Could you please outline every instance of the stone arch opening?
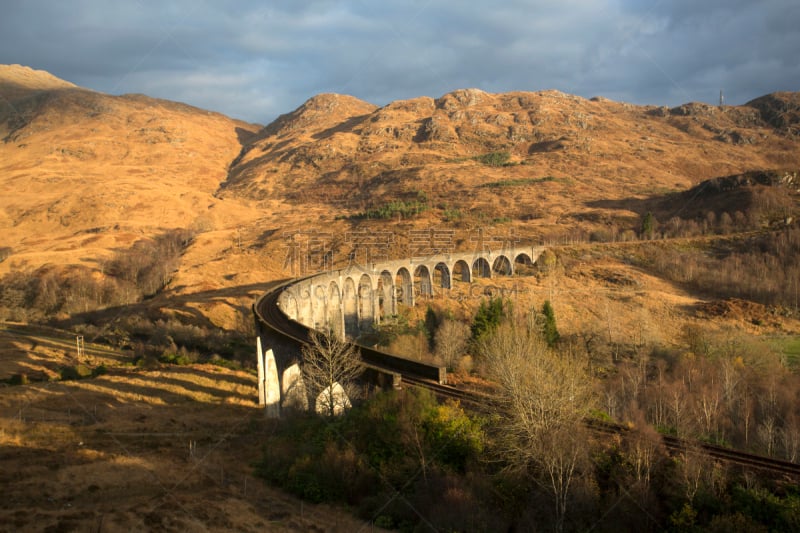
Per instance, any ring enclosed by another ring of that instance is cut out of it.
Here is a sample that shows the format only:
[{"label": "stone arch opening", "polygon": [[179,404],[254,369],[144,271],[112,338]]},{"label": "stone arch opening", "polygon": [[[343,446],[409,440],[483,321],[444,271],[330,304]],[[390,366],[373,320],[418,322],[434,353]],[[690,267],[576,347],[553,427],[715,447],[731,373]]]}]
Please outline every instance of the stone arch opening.
[{"label": "stone arch opening", "polygon": [[342,298],[343,318],[346,336],[358,336],[359,319],[358,314],[358,300],[356,287],[352,277],[345,278]]},{"label": "stone arch opening", "polygon": [[395,276],[395,300],[398,305],[410,306],[414,306],[414,288],[410,272],[405,267],[401,267]]},{"label": "stone arch opening", "polygon": [[474,260],[471,268],[472,278],[480,277],[489,278],[491,277],[491,267],[488,261],[483,257],[479,257]]},{"label": "stone arch opening", "polygon": [[419,265],[414,271],[414,288],[417,292],[417,294],[428,296],[432,296],[433,292],[432,287],[433,287],[432,278],[430,271],[426,265]]},{"label": "stone arch opening", "polygon": [[378,307],[377,312],[379,321],[388,316],[396,315],[396,308],[394,300],[394,285],[392,275],[389,271],[383,270],[377,281],[377,288],[376,290],[378,298]]},{"label": "stone arch opening", "polygon": [[298,321],[308,327],[313,327],[312,305],[310,287],[307,286],[300,288],[298,296],[299,296],[298,303]]},{"label": "stone arch opening", "polygon": [[305,411],[308,407],[308,400],[303,379],[301,368],[296,362],[285,369],[282,375],[281,381],[282,401],[282,407],[299,411]]},{"label": "stone arch opening", "polygon": [[447,265],[444,262],[440,262],[435,265],[433,272],[433,277],[432,282],[434,287],[438,287],[446,289],[450,289],[452,287],[451,282],[451,276],[450,271]]},{"label": "stone arch opening", "polygon": [[359,332],[365,332],[371,330],[375,320],[375,313],[374,296],[371,279],[368,274],[363,274],[359,280],[358,292],[359,318]]},{"label": "stone arch opening", "polygon": [[342,335],[344,330],[343,317],[343,307],[340,289],[338,285],[335,281],[331,281],[329,287],[328,310],[328,328],[340,336]]},{"label": "stone arch opening", "polygon": [[534,262],[530,255],[526,253],[520,253],[515,256],[514,262],[514,270],[516,274],[524,275],[528,275],[533,274]]},{"label": "stone arch opening", "polygon": [[472,278],[470,265],[466,261],[462,260],[457,260],[453,267],[453,276],[452,276],[455,281],[459,281],[468,283],[471,282]]},{"label": "stone arch opening", "polygon": [[513,268],[511,263],[509,259],[504,255],[499,255],[494,261],[492,267],[492,271],[499,274],[509,276],[513,274]]},{"label": "stone arch opening", "polygon": [[328,297],[325,285],[316,285],[313,290],[312,310],[313,318],[313,328],[319,330],[323,331],[327,329],[327,311]]}]

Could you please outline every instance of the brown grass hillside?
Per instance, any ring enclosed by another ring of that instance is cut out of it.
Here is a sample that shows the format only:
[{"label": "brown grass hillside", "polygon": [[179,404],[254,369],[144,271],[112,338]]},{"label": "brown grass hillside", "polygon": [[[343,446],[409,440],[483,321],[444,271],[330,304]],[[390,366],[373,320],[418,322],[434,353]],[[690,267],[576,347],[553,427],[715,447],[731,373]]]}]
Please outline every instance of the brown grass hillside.
[{"label": "brown grass hillside", "polygon": [[[0,142],[0,193],[4,199],[0,212],[3,244],[13,249],[13,257],[1,267],[4,271],[47,264],[92,264],[115,248],[129,246],[134,240],[170,228],[201,227],[208,230],[228,228],[237,223],[213,195],[226,176],[228,165],[257,127],[185,105],[136,95],[116,97],[85,90],[54,79],[48,74],[17,66],[4,66],[0,68]],[[236,206],[237,217],[246,218],[246,208]]]},{"label": "brown grass hillside", "polygon": [[[458,90],[437,99],[422,97],[378,107],[346,95],[319,95],[262,129],[182,104],[135,95],[111,96],[75,87],[44,72],[18,66],[0,67],[0,187],[4,200],[0,208],[3,258],[0,274],[37,272],[54,276],[80,267],[102,281],[110,259],[141,241],[180,227],[195,235],[172,268],[167,285],[151,300],[151,308],[172,309],[184,316],[202,316],[212,324],[230,327],[263,283],[297,274],[288,263],[290,246],[306,246],[317,233],[341,265],[354,246],[353,232],[381,232],[390,243],[386,253],[397,258],[410,254],[410,229],[443,228],[453,232],[451,247],[462,249],[476,246],[477,233],[498,241],[540,242],[602,235],[613,238],[637,233],[644,212],[654,211],[664,229],[668,220],[682,216],[699,227],[711,209],[716,219],[732,220],[757,204],[775,220],[780,213],[790,213],[797,178],[767,195],[754,193],[770,186],[762,181],[708,189],[704,180],[756,171],[791,176],[800,165],[797,132],[800,94],[774,93],[741,106],[720,107],[691,103],[671,109],[580,98],[555,91],[490,94],[474,89]],[[422,208],[417,215],[390,214],[387,221],[373,217],[393,201]]]},{"label": "brown grass hillside", "polygon": [[[248,147],[232,169],[226,196],[257,198],[285,197],[292,204],[315,202],[348,214],[391,200],[423,191],[433,205],[460,209],[466,213],[485,214],[499,210],[514,222],[534,220],[540,231],[575,216],[606,218],[630,215],[629,209],[601,210],[586,206],[591,201],[644,198],[659,193],[685,190],[703,180],[757,169],[796,168],[800,159],[796,136],[799,95],[779,92],[746,105],[718,107],[694,103],[672,109],[624,104],[598,98],[589,100],[553,91],[526,93],[489,94],[475,89],[454,91],[437,99],[423,98],[394,102],[377,110],[348,96],[319,95],[268,128]],[[509,152],[509,166],[490,167],[473,158],[492,152]],[[490,188],[496,182],[518,183],[517,186]],[[441,208],[434,220],[442,221]]]},{"label": "brown grass hillside", "polygon": [[[449,235],[446,249],[466,250],[485,245],[548,243],[555,257],[551,265],[511,278],[493,278],[427,300],[435,310],[469,320],[484,295],[505,295],[519,316],[551,300],[566,346],[604,355],[597,364],[611,369],[626,353],[654,345],[672,347],[685,345],[687,326],[698,325],[729,343],[754,342],[752,351],[776,360],[800,357],[775,342],[795,343],[800,330],[797,263],[800,235],[797,225],[800,158],[800,93],[774,93],[737,107],[689,103],[672,109],[581,98],[554,91],[492,94],[472,89],[390,103],[382,108],[345,95],[321,94],[263,128],[183,104],[136,95],[113,96],[82,89],[44,72],[14,65],[0,69],[0,320],[55,322],[73,332],[34,329],[18,324],[0,329],[0,473],[13,494],[0,508],[0,531],[32,529],[69,530],[351,530],[362,526],[326,508],[309,508],[248,478],[268,431],[255,407],[254,377],[250,372],[206,364],[166,365],[157,358],[201,349],[209,362],[224,349],[252,365],[250,303],[274,282],[319,268],[320,249],[331,252],[335,265],[344,266],[363,238],[383,238],[382,254],[395,259],[413,254],[415,230],[440,230]],[[171,247],[171,256],[146,273],[152,289],[134,292],[150,256]],[[107,369],[86,380],[61,380],[63,368]],[[77,361],[73,333],[86,334],[88,358]],[[646,212],[657,219],[650,235],[642,230]],[[426,311],[421,306],[408,317],[412,323]]]}]

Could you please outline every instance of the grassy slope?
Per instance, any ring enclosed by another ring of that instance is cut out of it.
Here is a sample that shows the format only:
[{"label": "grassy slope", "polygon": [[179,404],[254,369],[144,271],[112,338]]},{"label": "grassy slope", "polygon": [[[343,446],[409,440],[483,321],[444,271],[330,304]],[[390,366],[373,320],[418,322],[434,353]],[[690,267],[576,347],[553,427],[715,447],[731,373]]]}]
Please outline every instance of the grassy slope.
[{"label": "grassy slope", "polygon": [[[16,70],[14,83],[0,86],[13,108],[0,107],[0,181],[2,246],[12,246],[14,254],[0,265],[0,274],[47,264],[96,266],[99,260],[139,239],[172,227],[194,227],[200,231],[167,291],[145,304],[227,327],[269,281],[285,277],[286,236],[298,228],[326,232],[339,239],[338,260],[347,256],[343,235],[353,229],[390,231],[397,238],[390,252],[403,256],[410,228],[455,227],[459,247],[470,247],[471,230],[480,227],[526,239],[601,227],[612,221],[635,227],[644,200],[653,194],[684,190],[706,178],[750,169],[800,166],[798,142],[763,124],[747,123],[748,109],[732,118],[706,107],[675,116],[609,101],[588,101],[554,92],[492,95],[457,92],[437,100],[422,98],[382,107],[328,94],[246,142],[254,127],[180,105],[138,97],[111,97],[82,90],[40,74]],[[192,366],[143,370],[126,367],[88,381],[34,383],[1,391],[0,471],[15,495],[0,507],[0,524],[12,524],[12,529],[61,527],[132,529],[306,530],[313,524],[336,522],[345,531],[357,526],[323,508],[307,508],[254,482],[243,488],[264,430],[254,403],[254,377],[215,367]],[[634,267],[625,260],[626,248],[560,248],[564,266],[551,276],[485,281],[510,293],[519,312],[552,300],[562,334],[594,331],[613,342],[629,342],[636,336],[674,344],[687,321],[701,320],[710,328],[734,328],[757,335],[800,332],[797,320],[755,321],[745,313],[701,318],[696,309],[709,298]],[[54,376],[62,364],[74,364],[71,337],[0,332],[0,378],[20,373]],[[432,208],[414,220],[353,222],[335,217],[424,192]],[[433,300],[435,305],[467,318],[478,301],[462,287],[449,299]],[[493,150],[508,150],[517,166],[484,166],[471,157]],[[716,130],[736,130],[757,139],[753,144],[733,144],[714,139]],[[92,363],[117,364],[126,356],[95,350]],[[244,143],[250,147],[229,175],[228,167]],[[454,223],[445,222],[445,210],[462,215]],[[196,441],[198,459],[189,457],[189,441]],[[9,119],[23,117],[25,126],[13,129]],[[785,341],[789,358],[796,352],[795,341]]]}]

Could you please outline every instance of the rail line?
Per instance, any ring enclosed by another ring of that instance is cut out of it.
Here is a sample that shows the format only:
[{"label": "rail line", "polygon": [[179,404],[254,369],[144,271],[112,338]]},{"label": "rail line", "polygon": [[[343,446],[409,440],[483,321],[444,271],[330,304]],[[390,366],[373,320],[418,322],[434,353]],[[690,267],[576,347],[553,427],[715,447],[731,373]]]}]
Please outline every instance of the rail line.
[{"label": "rail line", "polygon": [[[800,481],[800,464],[745,452],[698,441],[680,438],[668,435],[660,435],[665,448],[674,455],[695,450],[713,459],[740,466],[752,470],[759,470],[791,477],[794,482]],[[411,386],[428,388],[434,392],[437,396],[455,400],[479,411],[486,411],[489,396],[433,383],[426,380],[412,379],[403,379]],[[625,434],[630,431],[627,427],[614,423],[595,420],[586,420],[585,425],[594,432],[615,435]]]},{"label": "rail line", "polygon": [[[455,400],[472,410],[485,412],[491,399],[488,395],[461,389],[440,383],[427,376],[414,372],[413,367],[405,364],[407,360],[366,347],[357,345],[366,366],[388,374],[399,375],[401,384],[428,389],[439,398]],[[693,450],[703,453],[710,458],[752,470],[757,470],[790,477],[793,482],[800,482],[800,464],[749,453],[701,442],[665,435],[660,435],[664,445],[673,455]],[[309,328],[288,318],[279,308],[277,304],[281,292],[288,283],[279,286],[263,295],[254,306],[256,320],[275,334],[299,347],[308,342]],[[597,433],[616,434],[625,434],[630,429],[618,424],[591,420],[586,422],[587,426]]]}]

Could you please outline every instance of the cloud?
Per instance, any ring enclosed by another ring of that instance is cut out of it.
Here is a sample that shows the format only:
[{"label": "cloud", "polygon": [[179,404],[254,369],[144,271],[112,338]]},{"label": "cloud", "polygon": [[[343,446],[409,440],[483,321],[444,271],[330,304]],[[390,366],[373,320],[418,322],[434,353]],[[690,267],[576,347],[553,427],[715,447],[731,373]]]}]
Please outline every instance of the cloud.
[{"label": "cloud", "polygon": [[800,47],[800,5],[794,0],[729,0],[650,2],[627,0],[508,1],[500,4],[483,0],[467,3],[450,0],[318,1],[237,2],[229,5],[208,1],[170,0],[127,2],[28,0],[6,8],[0,23],[0,62],[26,64],[87,87],[111,93],[139,92],[185,102],[249,120],[267,122],[320,92],[344,92],[381,105],[397,99],[426,95],[435,97],[458,88],[475,87],[490,91],[557,89],[585,96],[600,95],[631,102],[673,105],[693,100],[713,102],[723,88],[730,103],[740,103],[774,90],[797,90],[800,73],[796,52]]}]

